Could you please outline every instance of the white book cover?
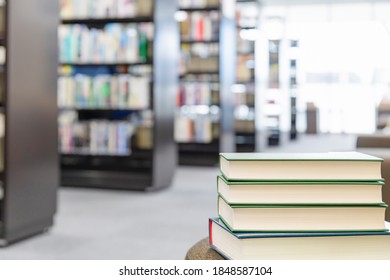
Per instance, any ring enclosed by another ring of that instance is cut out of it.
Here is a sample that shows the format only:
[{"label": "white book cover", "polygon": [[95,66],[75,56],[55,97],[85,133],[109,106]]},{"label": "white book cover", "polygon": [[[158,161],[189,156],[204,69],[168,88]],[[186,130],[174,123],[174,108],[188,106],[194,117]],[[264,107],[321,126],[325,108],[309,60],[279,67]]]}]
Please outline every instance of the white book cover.
[{"label": "white book cover", "polygon": [[72,77],[67,77],[66,82],[66,87],[65,91],[66,99],[65,106],[71,107],[75,105],[76,101],[75,94],[75,85],[74,78]]},{"label": "white book cover", "polygon": [[108,153],[111,154],[116,154],[117,150],[117,133],[116,124],[114,123],[109,123],[109,130],[108,147]]},{"label": "white book cover", "polygon": [[118,102],[117,104],[119,108],[125,108],[127,105],[128,87],[128,75],[118,75]]},{"label": "white book cover", "polygon": [[92,78],[88,76],[84,76],[83,83],[82,82],[82,87],[83,101],[86,102],[82,105],[87,107],[90,106],[91,106],[91,88]]},{"label": "white book cover", "polygon": [[203,105],[210,105],[211,103],[211,92],[210,88],[208,84],[201,84],[200,103]]},{"label": "white book cover", "polygon": [[60,18],[63,19],[68,19],[72,17],[72,4],[73,0],[61,0],[60,5]]},{"label": "white book cover", "polygon": [[174,133],[174,137],[177,142],[190,142],[192,139],[192,133],[190,133],[191,121],[186,117],[182,116],[178,116],[175,118]]},{"label": "white book cover", "polygon": [[66,102],[66,89],[67,77],[61,76],[59,76],[57,82],[57,106],[60,108],[65,106]]},{"label": "white book cover", "polygon": [[116,76],[111,76],[110,83],[110,107],[113,108],[118,108],[119,99],[118,96],[119,90],[118,81],[118,77]]},{"label": "white book cover", "polygon": [[79,41],[81,31],[80,26],[81,25],[73,25],[71,28],[69,50],[69,62],[78,62],[79,54],[79,50],[80,44],[79,46],[80,39]]},{"label": "white book cover", "polygon": [[204,17],[203,20],[203,34],[204,40],[211,40],[213,37],[212,22],[210,18],[208,17]]},{"label": "white book cover", "polygon": [[90,33],[89,29],[85,26],[81,26],[80,29],[80,47],[79,45],[80,51],[80,62],[85,62],[83,63],[89,62],[90,58]]},{"label": "white book cover", "polygon": [[92,154],[96,154],[98,150],[97,132],[97,123],[94,121],[93,121],[89,123],[89,127],[90,141],[90,153]]},{"label": "white book cover", "polygon": [[138,33],[136,27],[137,26],[133,24],[129,24],[127,27],[126,33],[127,37],[126,40],[127,44],[126,49],[126,61],[131,63],[132,62],[137,62],[139,59],[139,46]]},{"label": "white book cover", "polygon": [[191,15],[191,38],[192,40],[196,40],[200,39],[198,35],[199,33],[198,27],[198,23],[201,18],[201,14],[198,12],[193,12]]},{"label": "white book cover", "polygon": [[109,1],[108,12],[108,17],[113,18],[119,17],[118,16],[118,0],[111,0]]}]

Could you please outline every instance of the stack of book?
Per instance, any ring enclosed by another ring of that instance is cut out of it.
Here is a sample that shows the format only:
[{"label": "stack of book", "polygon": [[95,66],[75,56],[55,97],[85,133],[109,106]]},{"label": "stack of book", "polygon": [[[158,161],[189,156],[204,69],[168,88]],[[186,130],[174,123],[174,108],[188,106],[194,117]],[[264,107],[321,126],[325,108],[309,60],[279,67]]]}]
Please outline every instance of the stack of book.
[{"label": "stack of book", "polygon": [[381,174],[381,165],[382,159],[357,152],[342,152],[338,153],[284,154],[242,153],[220,153],[220,167],[222,175],[217,177],[218,195],[218,210],[219,218],[209,219],[209,239],[211,247],[227,258],[234,259],[390,259],[390,234],[384,218],[387,205],[382,202],[382,187],[384,183]]}]

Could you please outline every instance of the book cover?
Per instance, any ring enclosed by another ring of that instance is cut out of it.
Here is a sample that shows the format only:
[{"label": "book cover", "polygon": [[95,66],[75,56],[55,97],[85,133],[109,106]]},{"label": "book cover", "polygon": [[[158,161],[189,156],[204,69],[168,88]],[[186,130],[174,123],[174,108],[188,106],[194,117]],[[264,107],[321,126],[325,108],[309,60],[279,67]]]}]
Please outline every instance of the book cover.
[{"label": "book cover", "polygon": [[303,204],[299,205],[287,204],[229,204],[220,196],[218,199],[218,215],[229,228],[231,230],[235,232],[260,231],[265,232],[300,232],[305,231],[309,232],[344,231],[385,231],[384,218],[385,212],[387,205],[383,203],[375,205],[344,205],[340,204],[334,205]]},{"label": "book cover", "polygon": [[382,203],[382,191],[384,180],[368,182],[357,181],[353,182],[343,181],[337,182],[303,181],[229,181],[223,176],[217,176],[217,186],[218,194],[226,201],[230,204],[377,204]]},{"label": "book cover", "polygon": [[297,181],[372,181],[381,180],[381,164],[384,159],[356,152],[331,152],[329,153],[282,153],[278,154],[274,153],[220,153],[220,166],[221,172],[229,181],[262,180]]},{"label": "book cover", "polygon": [[[234,233],[218,218],[211,218],[209,221],[209,242],[211,247],[227,259],[255,259],[281,260],[296,259],[307,260],[311,259],[315,260],[330,259],[390,259],[390,231],[368,232],[364,231],[338,232],[294,232],[279,233],[275,232],[264,233],[258,232],[246,232]],[[389,229],[389,223],[386,223],[386,228]]]}]

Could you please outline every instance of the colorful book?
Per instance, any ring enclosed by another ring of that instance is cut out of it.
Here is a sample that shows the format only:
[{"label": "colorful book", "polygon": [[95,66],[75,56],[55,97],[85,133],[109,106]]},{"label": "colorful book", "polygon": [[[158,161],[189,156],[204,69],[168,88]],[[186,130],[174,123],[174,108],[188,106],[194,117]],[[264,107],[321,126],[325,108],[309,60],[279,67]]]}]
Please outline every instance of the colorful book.
[{"label": "colorful book", "polygon": [[[227,259],[245,260],[243,259],[262,260],[350,260],[354,259],[369,260],[390,260],[390,231],[376,232],[353,232],[305,233],[262,233],[256,232],[234,233],[218,218],[209,219],[209,236],[210,246]],[[389,229],[389,223],[386,222],[386,228]]]},{"label": "colorful book", "polygon": [[224,200],[230,204],[324,204],[378,204],[383,203],[382,198],[382,186],[385,181],[374,181],[370,182],[360,181],[351,182],[347,181],[335,182],[305,181],[300,182],[296,181],[229,181],[222,176],[218,176],[217,181],[218,194],[225,199]]},{"label": "colorful book", "polygon": [[385,212],[387,205],[383,203],[370,205],[336,205],[332,204],[326,205],[310,204],[294,205],[282,204],[278,205],[260,204],[228,204],[222,197],[218,197],[218,215],[229,228],[231,230],[235,232],[257,231],[266,232],[301,232],[346,231],[386,231],[384,222]]},{"label": "colorful book", "polygon": [[259,181],[261,180],[294,181],[376,181],[381,180],[381,163],[384,159],[356,152],[332,152],[328,153],[282,153],[278,154],[266,153],[220,153],[220,168],[223,175],[230,181],[247,181],[252,180]]}]

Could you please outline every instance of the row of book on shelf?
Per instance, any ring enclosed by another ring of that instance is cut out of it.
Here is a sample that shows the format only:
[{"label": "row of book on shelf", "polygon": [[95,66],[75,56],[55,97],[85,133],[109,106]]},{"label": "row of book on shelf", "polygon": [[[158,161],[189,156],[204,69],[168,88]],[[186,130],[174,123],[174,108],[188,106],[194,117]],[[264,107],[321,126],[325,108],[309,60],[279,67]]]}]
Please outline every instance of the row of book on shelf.
[{"label": "row of book on shelf", "polygon": [[218,56],[210,57],[204,57],[190,56],[185,59],[184,65],[182,69],[183,73],[180,74],[189,73],[218,73],[219,71],[219,58]]},{"label": "row of book on shelf", "polygon": [[218,218],[211,218],[209,222],[209,244],[226,258],[239,259],[390,259],[390,240],[389,225],[384,221],[386,206],[382,199],[382,188],[384,182],[381,176],[381,165],[382,159],[357,152],[278,154],[256,153],[221,153],[220,158],[221,175],[217,179],[218,201]]},{"label": "row of book on shelf", "polygon": [[218,56],[219,54],[219,43],[214,43],[216,42],[204,44],[206,43],[195,42],[195,43],[182,42],[181,45],[181,52],[183,56],[197,56],[201,57]]},{"label": "row of book on shelf", "polygon": [[58,78],[58,106],[61,108],[87,108],[120,109],[137,109],[137,110],[150,108],[151,85],[149,77],[136,76],[128,74],[108,75],[97,75],[93,77],[81,74],[77,74],[73,76],[62,76]]},{"label": "row of book on shelf", "polygon": [[205,82],[186,82],[182,81],[180,86],[178,95],[177,100],[177,106],[190,105],[206,105],[217,104],[218,102],[217,98],[219,86],[218,84],[209,83]]},{"label": "row of book on shelf", "polygon": [[185,19],[180,22],[180,30],[181,40],[184,41],[188,40],[193,41],[204,41],[215,40],[219,38],[220,15],[219,11],[211,11],[203,12],[197,11],[188,13]]},{"label": "row of book on shelf", "polygon": [[197,114],[195,118],[193,115],[178,114],[175,118],[174,133],[174,137],[177,142],[182,143],[196,142],[199,143],[210,143],[214,139],[215,139],[218,133],[216,130],[217,126],[213,124],[212,118],[208,115],[201,114]]},{"label": "row of book on shelf", "polygon": [[148,150],[152,148],[153,144],[153,132],[152,124],[146,123],[139,123],[126,120],[108,120],[68,121],[64,118],[60,118],[59,125],[59,148],[62,154],[104,155],[127,156],[132,154],[132,148]]},{"label": "row of book on shelf", "polygon": [[90,28],[85,24],[59,25],[60,62],[65,63],[130,63],[149,62],[151,59],[152,45],[151,41],[153,37],[153,23],[126,24],[118,23],[108,23],[102,29],[94,28]]},{"label": "row of book on shelf", "polygon": [[252,54],[246,54],[244,55],[238,55],[236,65],[236,77],[237,81],[242,82],[250,82],[254,80],[254,71],[255,67],[254,62],[254,55]]},{"label": "row of book on shelf", "polygon": [[214,7],[218,7],[220,4],[220,0],[180,0],[178,1],[180,9],[181,8],[201,8]]},{"label": "row of book on shelf", "polygon": [[153,0],[60,0],[60,14],[62,19],[74,19],[97,18],[117,18],[140,17],[152,16],[153,8]]},{"label": "row of book on shelf", "polygon": [[236,10],[236,21],[239,29],[240,28],[256,28],[257,24],[258,24],[259,14],[259,2],[255,0],[256,1],[238,2],[237,1]]},{"label": "row of book on shelf", "polygon": [[60,147],[62,153],[69,153],[99,155],[129,155],[131,152],[131,140],[134,130],[134,125],[125,121],[108,121],[103,120],[99,121],[93,121],[65,124],[60,124]]},{"label": "row of book on shelf", "polygon": [[235,104],[238,105],[245,105],[252,106],[253,108],[255,101],[255,84],[253,83],[247,83],[243,84],[235,84],[232,89],[235,95]]}]

